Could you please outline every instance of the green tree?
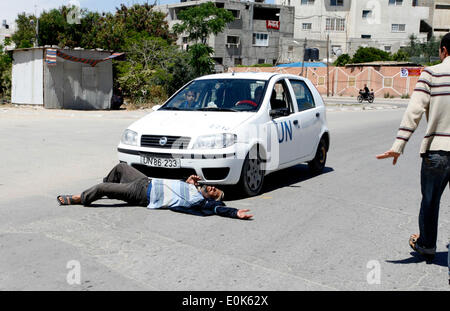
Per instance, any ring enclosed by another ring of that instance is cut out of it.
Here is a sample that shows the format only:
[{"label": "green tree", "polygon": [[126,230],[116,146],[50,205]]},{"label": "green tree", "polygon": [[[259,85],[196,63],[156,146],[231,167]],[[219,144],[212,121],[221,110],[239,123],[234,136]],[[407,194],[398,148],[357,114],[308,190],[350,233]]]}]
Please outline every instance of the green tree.
[{"label": "green tree", "polygon": [[157,103],[166,99],[168,95],[190,80],[193,76],[187,63],[188,58],[186,52],[182,51],[162,38],[149,36],[142,33],[126,40],[127,62],[117,62],[118,82],[125,94],[130,97],[133,102],[140,104],[147,102]]},{"label": "green tree", "polygon": [[9,52],[4,52],[4,48],[0,43],[0,102],[1,104],[1,99],[5,99],[3,98],[9,99],[11,94],[11,77],[12,59]]},{"label": "green tree", "polygon": [[353,57],[351,61],[351,63],[361,63],[377,61],[390,61],[391,57],[390,53],[384,51],[373,47],[360,47],[356,52]]},{"label": "green tree", "polygon": [[173,27],[173,31],[177,34],[188,33],[188,40],[206,44],[209,35],[212,34],[216,35],[223,31],[227,23],[231,22],[235,19],[231,12],[225,9],[216,7],[214,3],[208,2],[197,6],[195,6],[185,9],[178,13],[178,19],[182,21],[181,25],[176,23]]},{"label": "green tree", "polygon": [[207,45],[207,40],[210,34],[216,35],[224,30],[226,24],[233,21],[234,17],[231,12],[223,8],[217,8],[213,2],[208,2],[185,9],[178,13],[178,17],[181,23],[173,25],[173,31],[179,35],[185,32],[188,36],[188,40],[196,42],[188,48],[191,56],[190,63],[197,77],[198,76],[208,74],[212,72],[214,67],[214,62],[211,57],[214,52],[213,48]]},{"label": "green tree", "polygon": [[36,40],[36,28],[37,18],[33,15],[27,15],[21,12],[15,20],[17,28],[16,32],[13,34],[11,38],[17,48],[28,48],[33,47]]},{"label": "green tree", "polygon": [[397,52],[392,55],[392,60],[395,61],[399,62],[404,61],[409,61],[410,56],[409,55],[404,49],[399,49]]},{"label": "green tree", "polygon": [[339,56],[333,64],[335,66],[344,66],[349,63],[350,63],[351,59],[352,58],[348,55],[350,54],[343,54]]}]

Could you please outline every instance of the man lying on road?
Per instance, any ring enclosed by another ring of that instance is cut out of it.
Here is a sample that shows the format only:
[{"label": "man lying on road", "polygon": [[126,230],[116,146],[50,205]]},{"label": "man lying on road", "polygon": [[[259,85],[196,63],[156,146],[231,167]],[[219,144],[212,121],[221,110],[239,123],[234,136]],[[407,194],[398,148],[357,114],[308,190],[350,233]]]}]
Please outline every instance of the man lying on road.
[{"label": "man lying on road", "polygon": [[226,217],[245,219],[249,219],[254,216],[246,214],[249,210],[245,209],[240,210],[228,207],[222,202],[224,195],[223,191],[213,186],[199,185],[200,176],[192,175],[184,182],[176,180],[162,179],[151,179],[134,168],[124,163],[115,166],[103,180],[103,182],[86,190],[79,195],[59,195],[57,198],[59,205],[68,205],[81,204],[88,207],[92,202],[100,199],[105,196],[110,199],[115,199],[124,201],[132,205],[145,206],[151,209],[167,208],[174,211],[192,214],[200,216],[218,215]]}]

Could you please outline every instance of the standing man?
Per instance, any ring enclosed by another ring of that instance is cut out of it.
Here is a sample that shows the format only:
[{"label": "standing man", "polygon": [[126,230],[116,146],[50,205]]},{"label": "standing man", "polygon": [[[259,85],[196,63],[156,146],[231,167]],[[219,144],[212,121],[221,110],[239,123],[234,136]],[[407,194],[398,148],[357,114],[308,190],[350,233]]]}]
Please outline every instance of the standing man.
[{"label": "standing man", "polygon": [[391,149],[383,154],[377,155],[377,159],[393,158],[393,164],[395,165],[407,142],[417,127],[424,112],[428,123],[425,136],[421,144],[420,153],[422,158],[421,177],[421,183],[422,199],[419,217],[419,226],[420,234],[411,235],[409,243],[412,248],[427,259],[431,260],[435,257],[438,226],[439,206],[442,193],[449,183],[450,175],[450,59],[449,55],[450,49],[450,32],[443,37],[440,46],[440,56],[442,63],[435,66],[425,68],[417,83],[409,104],[404,115],[395,141]]}]

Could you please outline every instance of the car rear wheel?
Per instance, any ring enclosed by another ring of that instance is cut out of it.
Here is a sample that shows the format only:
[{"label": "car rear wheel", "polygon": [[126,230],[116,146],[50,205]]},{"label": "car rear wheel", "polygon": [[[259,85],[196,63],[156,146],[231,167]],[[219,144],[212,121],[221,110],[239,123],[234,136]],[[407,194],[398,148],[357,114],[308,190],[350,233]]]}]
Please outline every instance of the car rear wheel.
[{"label": "car rear wheel", "polygon": [[238,187],[244,190],[244,194],[248,196],[253,196],[257,195],[261,192],[264,180],[264,175],[265,173],[261,165],[262,161],[258,151],[256,155],[252,150],[246,157],[242,168],[240,181]]},{"label": "car rear wheel", "polygon": [[327,155],[327,151],[325,142],[323,138],[322,138],[319,143],[314,159],[312,161],[308,162],[308,164],[310,171],[314,174],[318,174],[322,173],[326,163]]}]

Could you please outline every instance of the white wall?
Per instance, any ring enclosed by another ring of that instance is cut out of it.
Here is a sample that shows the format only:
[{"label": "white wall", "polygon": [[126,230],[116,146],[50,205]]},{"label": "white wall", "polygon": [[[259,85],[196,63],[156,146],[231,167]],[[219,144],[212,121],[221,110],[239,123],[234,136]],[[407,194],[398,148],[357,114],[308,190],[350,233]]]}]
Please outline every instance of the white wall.
[{"label": "white wall", "polygon": [[[294,38],[301,40],[305,38],[316,40],[326,40],[328,32],[330,36],[330,46],[335,45],[340,45],[344,53],[353,52],[359,47],[354,44],[361,41],[361,35],[371,35],[371,39],[364,39],[361,44],[367,44],[367,46],[375,46],[382,49],[390,44],[392,48],[391,52],[395,52],[402,45],[408,43],[408,37],[413,33],[418,37],[422,39],[426,39],[426,34],[420,34],[420,19],[428,19],[429,11],[429,7],[413,7],[411,0],[404,0],[402,6],[390,6],[388,0],[344,0],[344,6],[330,6],[330,0],[315,0],[313,4],[302,5],[300,0],[290,2],[291,5],[295,6],[295,15]],[[346,18],[346,24],[345,31],[326,31],[326,18]],[[405,32],[392,33],[391,28],[392,23],[397,24],[406,24],[406,28]],[[373,16],[369,19],[362,19],[362,10],[373,10]],[[312,23],[312,30],[302,30],[302,23]],[[287,4],[287,0],[275,0],[275,4]]]},{"label": "white wall", "polygon": [[17,104],[24,104],[43,105],[43,49],[30,49],[32,50],[16,51],[13,54],[12,81],[12,103]]}]

